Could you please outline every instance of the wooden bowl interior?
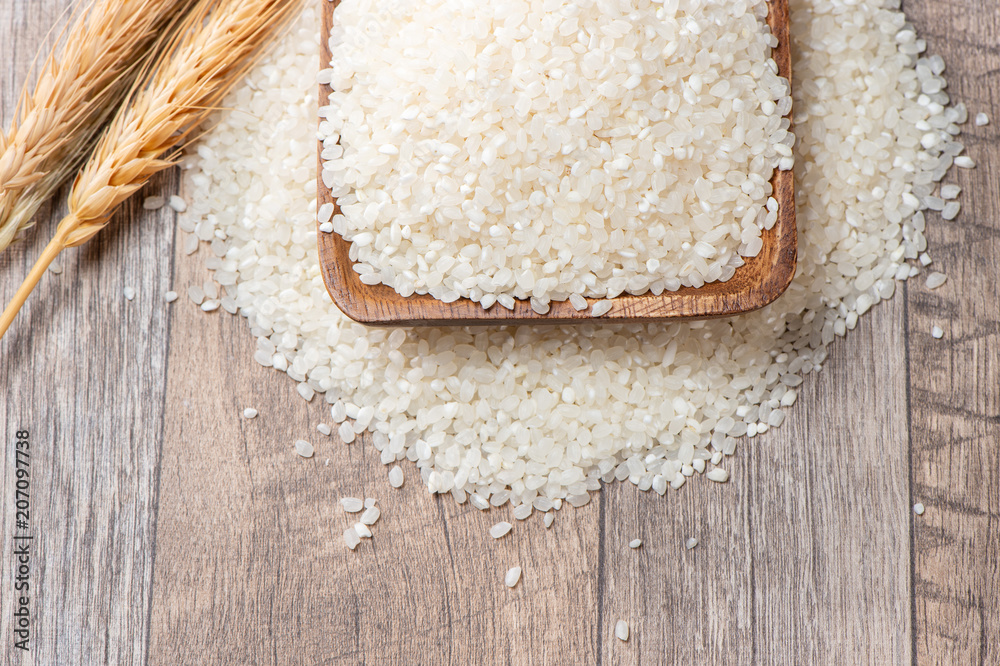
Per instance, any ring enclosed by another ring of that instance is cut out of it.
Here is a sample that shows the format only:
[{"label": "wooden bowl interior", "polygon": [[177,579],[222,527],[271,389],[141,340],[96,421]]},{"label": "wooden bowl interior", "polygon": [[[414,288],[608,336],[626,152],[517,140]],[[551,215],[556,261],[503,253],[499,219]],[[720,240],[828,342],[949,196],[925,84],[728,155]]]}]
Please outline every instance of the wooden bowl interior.
[{"label": "wooden bowl interior", "polygon": [[[688,287],[658,295],[622,295],[613,299],[612,310],[598,318],[592,317],[589,310],[578,312],[567,302],[552,302],[550,312],[542,316],[534,311],[527,300],[517,300],[512,311],[497,304],[487,310],[471,300],[462,298],[452,303],[441,302],[428,295],[401,296],[386,285],[364,285],[354,270],[349,255],[350,243],[335,233],[318,233],[319,259],[326,286],[336,305],[350,318],[365,324],[393,325],[549,324],[580,323],[593,320],[650,321],[720,317],[751,311],[771,303],[783,293],[795,274],[797,242],[794,197],[794,171],[775,171],[771,180],[773,195],[779,205],[777,222],[762,234],[763,248],[757,256],[747,260],[728,281],[709,283],[699,288]],[[787,0],[769,0],[768,24],[778,40],[773,56],[780,74],[791,81],[791,64],[789,44],[789,20]],[[338,1],[321,0],[323,7],[322,67],[327,67],[331,57],[327,38]],[[337,202],[320,178],[318,182],[318,206],[331,202],[339,214]],[[323,84],[320,88],[320,103],[325,103],[332,89]],[[599,299],[587,299],[591,305]]]}]

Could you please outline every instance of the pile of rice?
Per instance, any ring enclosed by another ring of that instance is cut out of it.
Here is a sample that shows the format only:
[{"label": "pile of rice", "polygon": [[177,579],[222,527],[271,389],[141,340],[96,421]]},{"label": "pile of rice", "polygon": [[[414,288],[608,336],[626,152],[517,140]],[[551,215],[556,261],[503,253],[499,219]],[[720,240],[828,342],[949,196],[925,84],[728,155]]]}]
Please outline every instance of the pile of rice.
[{"label": "pile of rice", "polygon": [[820,369],[835,338],[856,327],[857,319],[921,269],[905,260],[925,257],[924,207],[943,203],[936,186],[963,148],[954,140],[967,116],[963,107],[949,107],[940,57],[920,58],[924,46],[898,10],[898,0],[791,0],[796,73],[795,111],[800,263],[794,282],[783,297],[762,311],[735,318],[692,323],[534,328],[530,327],[385,329],[356,325],[336,310],[324,288],[316,253],[315,127],[318,20],[307,10],[297,28],[224,104],[226,108],[189,160],[184,184],[191,203],[181,226],[213,245],[209,267],[257,338],[256,361],[289,373],[306,400],[323,391],[345,440],[367,429],[385,464],[407,459],[416,463],[429,490],[483,507],[511,502],[530,511],[586,502],[601,480],[621,479],[661,493],[703,470],[724,481],[723,455],[733,454],[739,436],[754,436],[782,423],[805,376]]},{"label": "pile of rice", "polygon": [[[335,90],[322,110],[323,178],[343,207],[330,226],[353,243],[351,255],[364,284],[387,284],[404,296],[426,292],[447,303],[464,296],[488,306],[514,307],[514,298],[527,298],[543,314],[551,300],[601,298],[677,289],[727,279],[762,247],[761,233],[778,218],[769,180],[775,167],[791,169],[794,138],[788,131],[791,98],[770,54],[776,40],[767,27],[765,0],[509,0],[493,3],[462,0],[344,0],[335,11],[330,68],[320,75]],[[334,214],[330,204],[319,215],[324,223]]]}]

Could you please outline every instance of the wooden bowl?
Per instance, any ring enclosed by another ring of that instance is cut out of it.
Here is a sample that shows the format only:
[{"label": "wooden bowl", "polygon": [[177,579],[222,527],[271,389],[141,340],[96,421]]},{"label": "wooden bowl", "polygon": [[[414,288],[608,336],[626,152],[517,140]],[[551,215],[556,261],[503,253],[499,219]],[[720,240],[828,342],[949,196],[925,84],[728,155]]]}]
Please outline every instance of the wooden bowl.
[{"label": "wooden bowl", "polygon": [[[773,195],[779,204],[777,221],[772,228],[762,233],[763,247],[758,255],[747,260],[728,281],[708,283],[699,288],[688,287],[658,295],[622,295],[614,298],[610,311],[600,317],[592,317],[590,310],[576,311],[568,301],[551,303],[550,311],[545,316],[535,312],[527,300],[517,300],[513,311],[496,304],[486,311],[477,303],[465,298],[447,304],[428,295],[402,296],[386,285],[363,285],[349,258],[350,243],[335,233],[318,232],[319,260],[326,286],[336,306],[354,321],[373,325],[565,324],[610,319],[619,323],[724,317],[758,309],[776,300],[789,285],[795,273],[797,250],[793,171],[775,171],[771,180]],[[791,82],[788,0],[769,0],[768,23],[779,44],[772,52],[780,74]],[[321,49],[322,68],[328,67],[331,57],[327,37],[333,22],[333,12],[339,1],[319,0],[322,4],[323,35]],[[336,200],[319,177],[318,184],[318,206],[331,202],[339,214]],[[328,85],[321,85],[320,100],[324,105],[331,91]],[[601,299],[587,299],[590,305]]]}]

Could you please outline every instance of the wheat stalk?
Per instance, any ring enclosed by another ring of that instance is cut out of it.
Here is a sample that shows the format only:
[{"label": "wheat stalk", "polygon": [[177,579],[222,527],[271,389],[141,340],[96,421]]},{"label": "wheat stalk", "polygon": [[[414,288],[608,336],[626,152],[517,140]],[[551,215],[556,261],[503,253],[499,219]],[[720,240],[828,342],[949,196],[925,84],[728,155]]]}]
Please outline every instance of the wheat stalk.
[{"label": "wheat stalk", "polygon": [[183,142],[218,105],[222,99],[243,77],[266,45],[298,14],[304,0],[199,0],[137,90],[115,117],[98,143],[88,163],[75,179],[69,198],[69,214],[60,222],[55,235],[0,318],[0,338],[4,334],[25,300],[54,258],[64,249],[85,243],[106,226],[117,206],[141,188],[153,175],[174,163]]},{"label": "wheat stalk", "polygon": [[43,64],[33,90],[23,88],[8,132],[0,132],[0,251],[6,248],[31,222],[38,209],[82,165],[101,129],[118,108],[133,85],[136,75],[155,53],[155,44],[194,4],[196,0],[91,0],[76,15]]}]

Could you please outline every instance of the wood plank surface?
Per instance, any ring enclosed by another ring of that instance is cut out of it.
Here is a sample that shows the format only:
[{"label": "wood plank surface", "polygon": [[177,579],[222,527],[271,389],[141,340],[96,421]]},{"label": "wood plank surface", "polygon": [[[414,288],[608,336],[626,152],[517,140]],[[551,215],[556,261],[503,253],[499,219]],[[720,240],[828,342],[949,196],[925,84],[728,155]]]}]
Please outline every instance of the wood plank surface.
[{"label": "wood plank surface", "polygon": [[[927,233],[936,263],[932,267],[949,275],[948,283],[936,290],[928,290],[920,279],[909,283],[905,290],[911,434],[911,499],[928,507],[924,516],[912,519],[914,662],[925,664],[1000,664],[1000,148],[1000,52],[996,49],[1000,27],[1000,6],[993,0],[968,0],[940,5],[906,0],[906,10],[932,51],[942,54],[948,65],[949,91],[967,104],[971,112],[987,111],[993,122],[982,128],[970,123],[964,128],[964,142],[979,168],[953,172],[947,180],[963,187],[963,212],[955,222],[942,222],[937,214],[929,217]],[[935,324],[944,330],[944,338],[936,341],[929,333]]]},{"label": "wood plank surface", "polygon": [[[0,439],[3,443],[2,506],[0,540],[0,664],[143,664],[147,646],[156,518],[156,480],[165,410],[169,317],[161,298],[171,279],[173,230],[169,214],[143,212],[139,203],[131,203],[92,244],[56,259],[62,274],[47,273],[8,334],[0,342]],[[0,3],[0,110],[8,119],[36,52],[68,4],[63,0]],[[15,515],[14,441],[17,430],[28,430],[31,444],[30,535],[30,589],[31,629],[30,652],[24,653],[13,646]],[[0,253],[0,299],[7,303],[66,211],[63,192],[42,213],[28,240]],[[165,191],[178,187],[178,173],[168,173],[149,187]],[[127,285],[139,294],[131,303],[122,296]]]},{"label": "wood plank surface", "polygon": [[[973,111],[989,111],[995,122],[985,127],[964,126],[966,144],[980,168],[948,176],[963,187],[963,213],[952,223],[929,216],[930,250],[949,282],[933,292],[915,278],[832,347],[822,373],[809,376],[784,425],[739,445],[729,484],[695,483],[661,497],[614,483],[581,509],[561,511],[548,531],[537,513],[499,542],[488,538],[489,525],[510,517],[506,509],[485,512],[426,494],[412,465],[405,463],[406,485],[393,491],[369,441],[347,445],[315,433],[329,413],[320,399],[304,403],[286,376],[252,362],[254,343],[243,319],[220,313],[205,315],[186,299],[167,307],[161,294],[204,281],[206,250],[187,257],[174,236],[173,213],[129,209],[88,247],[65,253],[61,275],[47,274],[0,347],[0,433],[4,461],[0,497],[0,664],[625,664],[1000,663],[1000,56],[1000,9],[993,0],[904,0],[909,17],[948,64],[950,90]],[[0,1],[0,110],[9,115],[36,49],[69,0]],[[32,443],[31,652],[13,650],[14,432],[29,429]],[[46,209],[29,240],[0,255],[0,298],[10,298],[64,209]],[[377,497],[384,511],[371,539],[352,552],[342,547],[341,532],[351,524],[336,502],[343,496]],[[300,436],[317,444],[314,459],[299,459],[290,446]],[[502,586],[503,573],[516,563],[525,573],[513,591]],[[160,194],[176,192],[179,176],[173,172],[150,186]],[[612,635],[619,618],[632,626],[628,643]],[[240,416],[248,405],[261,411],[254,421]],[[139,292],[133,303],[121,297],[125,285]],[[945,329],[943,340],[930,338],[932,324]],[[928,508],[922,517],[909,509],[918,500]]]}]

